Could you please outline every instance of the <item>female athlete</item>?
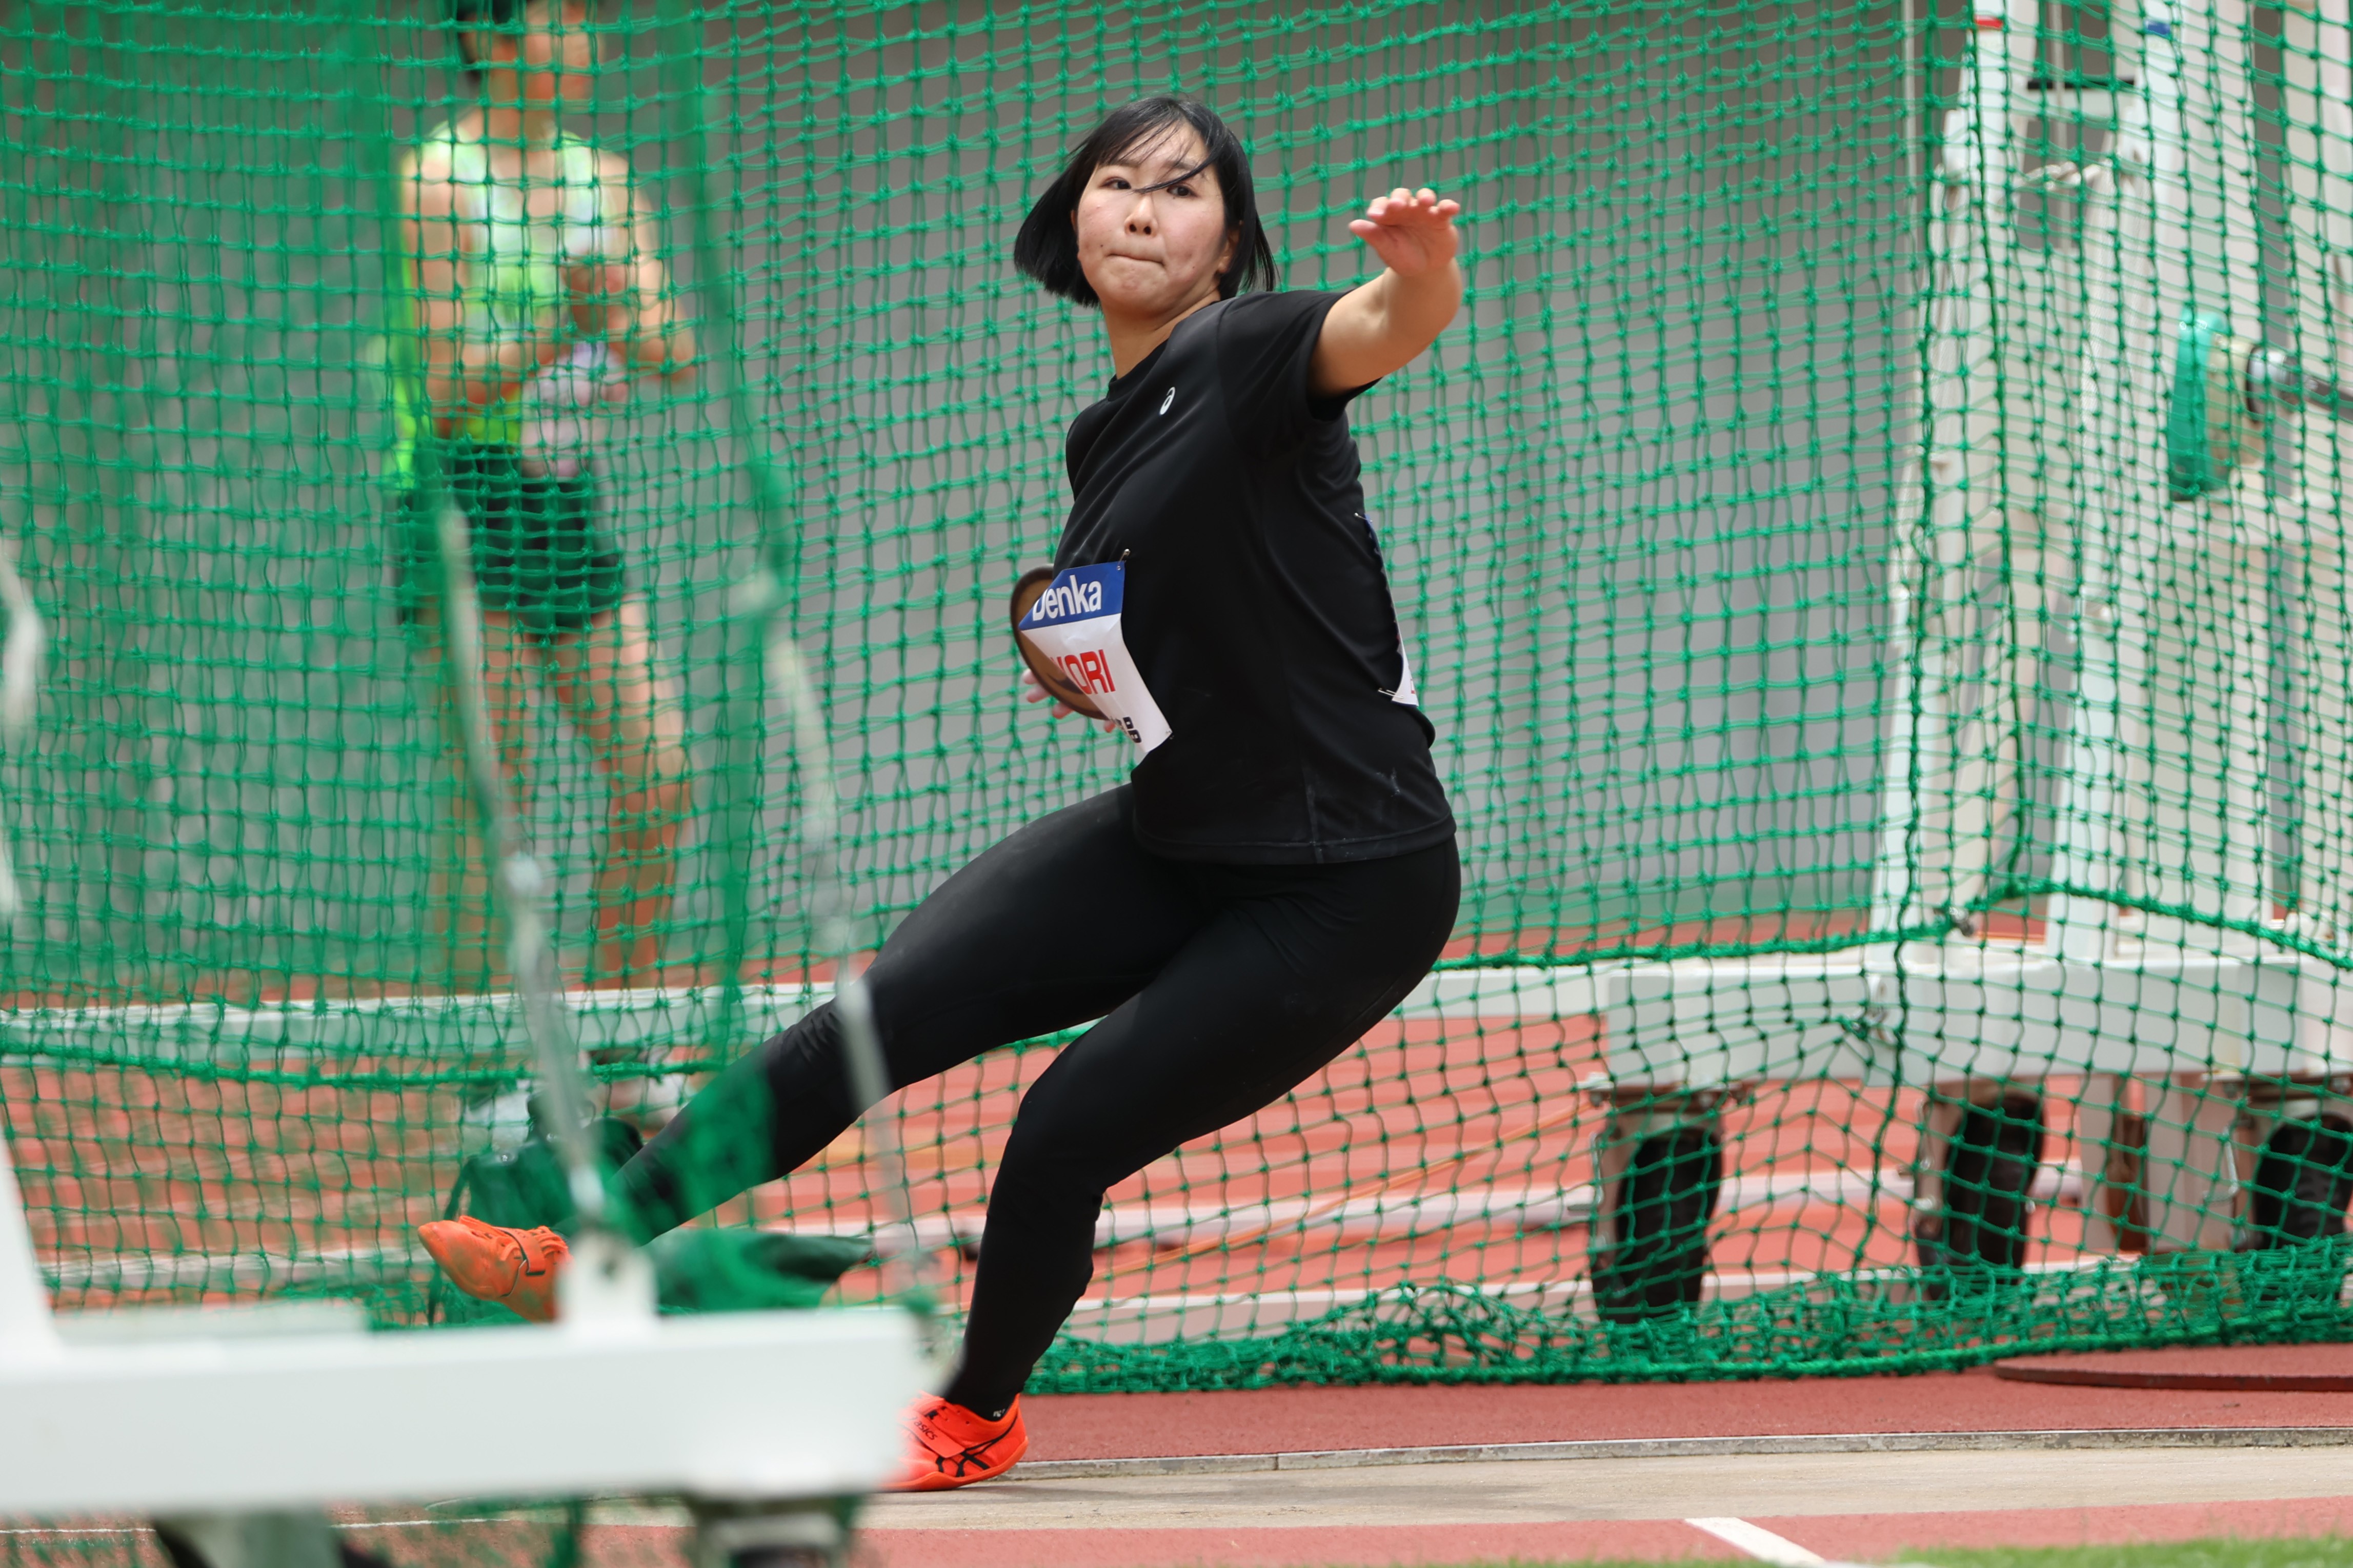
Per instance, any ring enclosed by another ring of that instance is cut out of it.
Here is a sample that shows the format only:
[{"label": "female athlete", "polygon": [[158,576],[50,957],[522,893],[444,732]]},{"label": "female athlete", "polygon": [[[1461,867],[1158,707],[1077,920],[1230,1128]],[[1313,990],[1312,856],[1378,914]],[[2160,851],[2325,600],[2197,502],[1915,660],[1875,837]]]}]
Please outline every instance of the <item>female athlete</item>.
[{"label": "female athlete", "polygon": [[[674,849],[691,797],[678,689],[655,672],[645,604],[627,592],[621,558],[601,531],[593,444],[599,405],[626,398],[630,377],[690,377],[695,343],[676,314],[651,216],[636,203],[628,160],[565,133],[558,112],[586,105],[595,52],[585,0],[451,0],[450,18],[480,103],[429,133],[406,159],[400,182],[422,352],[424,416],[404,409],[403,500],[394,557],[399,605],[438,686],[457,776],[464,776],[441,637],[434,493],[463,510],[482,621],[486,702],[502,769],[514,785],[524,774],[527,672],[534,668],[586,746],[607,789],[607,840],[595,887],[599,940],[589,977],[610,985],[655,970],[672,885]],[[449,961],[461,989],[501,983],[486,936],[489,892],[470,812],[457,811],[460,877]],[[421,463],[428,439],[440,483],[427,485]]]},{"label": "female athlete", "polygon": [[[1084,141],[1019,231],[1015,265],[1055,293],[1101,309],[1113,374],[1104,397],[1077,416],[1066,449],[1076,500],[1056,553],[1055,633],[1065,649],[1092,638],[1096,703],[1137,754],[1130,783],[1029,825],[950,878],[888,939],[867,975],[892,1082],[909,1086],[995,1047],[1096,1020],[1027,1092],[993,1183],[959,1371],[913,1410],[902,1490],[952,1488],[1004,1473],[1027,1448],[1018,1394],[1092,1277],[1095,1226],[1107,1189],[1180,1145],[1254,1113],[1315,1072],[1394,1008],[1441,952],[1459,900],[1454,826],[1430,756],[1344,414],[1350,400],[1420,353],[1458,310],[1455,203],[1398,189],[1350,225],[1388,268],[1350,293],[1247,291],[1274,275],[1242,146],[1217,117],[1198,103],[1155,97],[1116,110]],[[649,1236],[807,1162],[857,1118],[832,1009],[822,1007],[727,1070],[618,1174],[628,1210]],[[425,1226],[427,1244],[460,1288],[544,1320],[565,1246],[552,1231],[507,1231],[465,1218]]]}]

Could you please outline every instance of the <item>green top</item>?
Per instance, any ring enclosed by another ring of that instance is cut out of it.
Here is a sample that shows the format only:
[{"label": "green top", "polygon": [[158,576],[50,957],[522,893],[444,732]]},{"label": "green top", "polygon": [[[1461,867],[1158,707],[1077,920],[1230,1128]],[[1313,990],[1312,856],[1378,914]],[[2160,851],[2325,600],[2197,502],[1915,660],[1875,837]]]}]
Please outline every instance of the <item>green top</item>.
[{"label": "green top", "polygon": [[[560,133],[554,144],[556,170],[552,183],[502,176],[493,168],[490,147],[452,122],[439,126],[420,142],[419,177],[446,178],[453,192],[452,221],[459,229],[458,289],[463,310],[462,334],[470,343],[543,335],[562,331],[565,268],[596,259],[625,259],[629,250],[628,214],[617,211],[593,143]],[[461,433],[475,441],[513,446],[520,439],[526,393],[473,412],[459,424]],[[427,425],[417,416],[407,388],[396,393],[402,449],[397,468],[406,473],[408,452]],[[546,183],[558,194],[534,214],[531,198]]]}]

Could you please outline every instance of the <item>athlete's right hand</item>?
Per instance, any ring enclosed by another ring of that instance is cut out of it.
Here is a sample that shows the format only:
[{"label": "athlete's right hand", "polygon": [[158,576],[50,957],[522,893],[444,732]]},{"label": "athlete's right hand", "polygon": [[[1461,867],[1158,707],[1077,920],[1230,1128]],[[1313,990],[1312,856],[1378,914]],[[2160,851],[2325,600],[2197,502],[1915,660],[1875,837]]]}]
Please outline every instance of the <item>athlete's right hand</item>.
[{"label": "athlete's right hand", "polygon": [[[1034,671],[1025,669],[1023,675],[1024,685],[1027,689],[1023,694],[1024,700],[1029,703],[1051,702],[1051,716],[1057,719],[1074,715],[1076,711],[1056,699],[1042,684]],[[1103,721],[1100,727],[1107,733],[1119,733],[1121,728],[1115,721]]]},{"label": "athlete's right hand", "polygon": [[632,268],[621,263],[603,262],[575,265],[568,270],[567,282],[572,294],[574,316],[584,332],[594,338],[626,341],[638,327],[638,302]]},{"label": "athlete's right hand", "polygon": [[464,427],[464,420],[472,411],[494,407],[515,397],[533,379],[554,364],[566,349],[565,340],[556,334],[534,333],[462,342],[437,375],[428,376],[427,390],[436,411],[435,425],[440,436],[453,437]]}]

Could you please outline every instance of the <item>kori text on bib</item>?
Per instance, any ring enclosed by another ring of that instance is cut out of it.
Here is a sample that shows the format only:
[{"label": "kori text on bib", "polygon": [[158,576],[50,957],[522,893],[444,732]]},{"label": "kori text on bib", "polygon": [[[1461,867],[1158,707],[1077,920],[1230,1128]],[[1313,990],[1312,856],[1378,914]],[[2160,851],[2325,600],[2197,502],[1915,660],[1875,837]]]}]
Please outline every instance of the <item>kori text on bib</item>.
[{"label": "kori text on bib", "polygon": [[1059,666],[1069,679],[1146,754],[1168,738],[1172,731],[1146,688],[1122,637],[1121,625],[1124,567],[1121,562],[1067,569],[1057,574],[1016,627],[1031,647]]}]

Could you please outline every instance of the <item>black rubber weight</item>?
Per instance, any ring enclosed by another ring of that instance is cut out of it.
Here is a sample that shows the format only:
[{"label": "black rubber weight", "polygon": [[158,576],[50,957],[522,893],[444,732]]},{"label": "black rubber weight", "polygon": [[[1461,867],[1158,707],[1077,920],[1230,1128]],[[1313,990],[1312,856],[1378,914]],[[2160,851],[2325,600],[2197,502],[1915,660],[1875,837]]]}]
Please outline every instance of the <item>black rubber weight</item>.
[{"label": "black rubber weight", "polygon": [[1920,1240],[1921,1259],[1925,1265],[1973,1272],[2019,1270],[2025,1261],[2032,1183],[2042,1159],[2047,1136],[2041,1097],[2022,1093],[2006,1095],[1991,1105],[1968,1105],[1948,1149],[1944,1177],[1944,1205],[1938,1235]]},{"label": "black rubber weight", "polygon": [[1646,1139],[1636,1148],[1609,1219],[1612,1246],[1595,1269],[1594,1287],[1597,1311],[1608,1321],[1629,1322],[1672,1315],[1699,1302],[1709,1265],[1708,1229],[1719,1202],[1723,1179],[1722,1146],[1711,1131],[1683,1126]]},{"label": "black rubber weight", "polygon": [[2273,1131],[2260,1156],[2250,1190],[2251,1246],[2256,1248],[2292,1247],[2345,1233],[2347,1207],[2353,1202],[2353,1124],[2333,1115],[2312,1121],[2284,1121]]}]

